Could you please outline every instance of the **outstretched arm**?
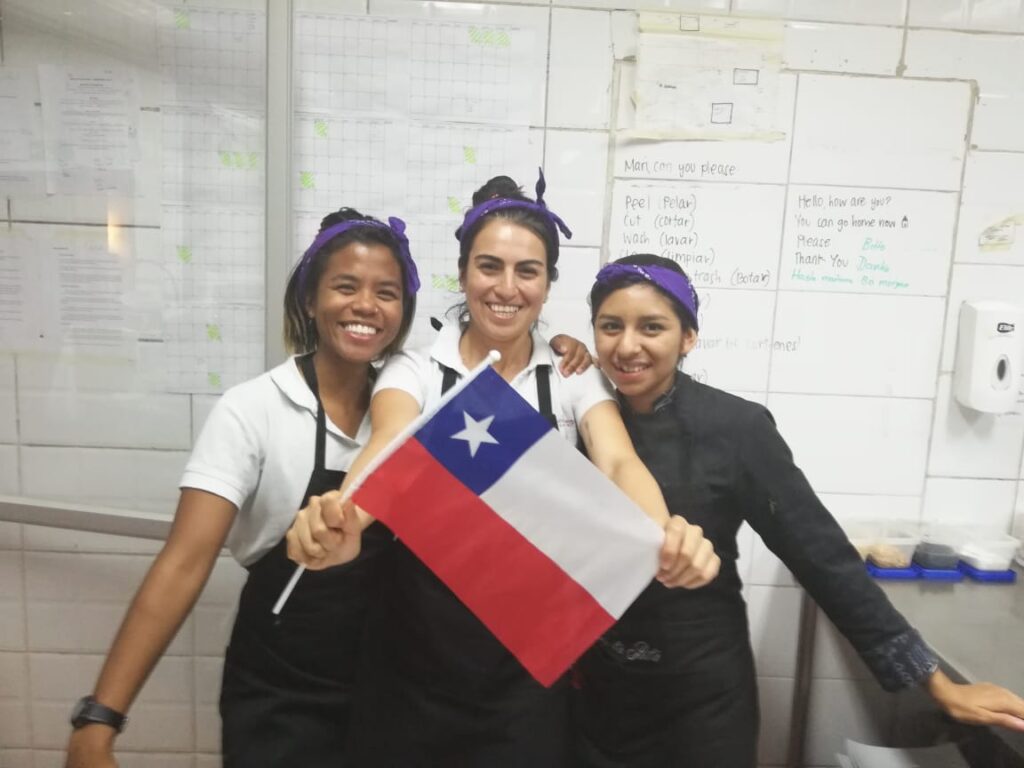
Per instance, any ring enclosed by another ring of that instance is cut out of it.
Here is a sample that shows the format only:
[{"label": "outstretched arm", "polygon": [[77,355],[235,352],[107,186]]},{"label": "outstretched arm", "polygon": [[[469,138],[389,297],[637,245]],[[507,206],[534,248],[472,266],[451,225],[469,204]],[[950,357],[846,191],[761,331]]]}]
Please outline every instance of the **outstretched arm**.
[{"label": "outstretched arm", "polygon": [[939,706],[951,717],[961,722],[974,725],[999,726],[1012,730],[1024,732],[1024,700],[1005,688],[988,683],[970,684],[959,684],[954,682],[940,670],[936,670],[926,682],[926,689]]},{"label": "outstretched arm", "polygon": [[938,667],[938,658],[866,573],[862,561],[836,522],[817,498],[806,479],[793,462],[791,454],[766,410],[757,408],[741,426],[742,487],[740,493],[749,521],[769,546],[789,568],[857,651],[883,687],[890,691],[917,684],[923,685],[941,708],[953,718],[966,723],[999,726],[1024,731],[1024,700],[1010,691],[988,683],[962,685],[953,682]]},{"label": "outstretched arm", "polygon": [[[94,695],[100,703],[123,713],[128,710],[152,670],[190,612],[205,584],[220,552],[237,510],[231,502],[208,492],[187,488],[182,491],[174,521],[167,541],[151,567],[130,606],[106,659],[96,685]],[[115,764],[112,755],[115,732],[111,727],[101,724],[90,724],[73,731],[68,746],[67,768],[90,768]]]},{"label": "outstretched arm", "polygon": [[354,480],[370,463],[400,432],[420,415],[420,408],[413,396],[400,389],[384,389],[374,395],[370,405],[371,437],[353,463],[340,490],[311,498],[307,506],[300,510],[286,536],[288,558],[312,570],[318,570],[352,561],[360,552],[362,531],[373,522],[373,518],[350,503],[343,504],[342,499]]},{"label": "outstretched arm", "polygon": [[665,540],[660,554],[658,580],[670,587],[696,588],[707,584],[717,576],[721,561],[699,526],[691,525],[679,516],[671,516],[656,481],[635,451],[616,404],[609,400],[604,400],[591,407],[584,415],[579,428],[592,462],[665,531]]}]

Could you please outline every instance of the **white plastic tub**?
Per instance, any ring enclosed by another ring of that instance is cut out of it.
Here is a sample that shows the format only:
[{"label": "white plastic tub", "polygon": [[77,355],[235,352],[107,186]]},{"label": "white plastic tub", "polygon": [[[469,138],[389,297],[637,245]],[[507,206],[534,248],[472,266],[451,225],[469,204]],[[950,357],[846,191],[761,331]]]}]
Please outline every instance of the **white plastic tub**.
[{"label": "white plastic tub", "polygon": [[963,543],[959,548],[959,555],[961,560],[976,569],[988,571],[1003,571],[1010,568],[1016,553],[1021,544],[1020,540],[1011,536],[1003,534],[976,538]]}]

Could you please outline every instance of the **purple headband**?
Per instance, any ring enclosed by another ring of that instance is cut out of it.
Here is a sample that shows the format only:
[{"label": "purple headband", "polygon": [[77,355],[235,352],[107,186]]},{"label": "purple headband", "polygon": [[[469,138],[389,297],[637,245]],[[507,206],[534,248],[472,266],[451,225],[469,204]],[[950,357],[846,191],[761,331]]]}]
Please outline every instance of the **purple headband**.
[{"label": "purple headband", "polygon": [[560,217],[549,210],[543,200],[543,195],[546,188],[546,183],[542,169],[538,169],[539,177],[535,187],[536,193],[536,202],[504,197],[495,197],[485,201],[466,212],[463,223],[455,232],[456,239],[461,241],[463,232],[470,232],[480,219],[497,210],[516,208],[528,210],[538,213],[547,221],[555,237],[555,242],[557,246],[559,230],[569,240],[572,236],[572,232]]},{"label": "purple headband", "polygon": [[365,227],[386,230],[394,236],[398,243],[398,253],[406,268],[406,289],[409,294],[415,294],[421,286],[416,266],[411,256],[408,239],[405,234],[406,224],[401,218],[389,217],[387,224],[371,219],[350,219],[328,227],[319,233],[304,254],[298,268],[298,287],[300,296],[304,294],[305,288],[306,274],[315,257],[328,241],[348,230]]},{"label": "purple headband", "polygon": [[596,276],[596,282],[605,283],[619,277],[632,276],[639,276],[660,288],[678,301],[692,320],[694,329],[698,329],[697,310],[698,301],[696,293],[688,278],[679,272],[662,267],[611,262],[603,266]]}]

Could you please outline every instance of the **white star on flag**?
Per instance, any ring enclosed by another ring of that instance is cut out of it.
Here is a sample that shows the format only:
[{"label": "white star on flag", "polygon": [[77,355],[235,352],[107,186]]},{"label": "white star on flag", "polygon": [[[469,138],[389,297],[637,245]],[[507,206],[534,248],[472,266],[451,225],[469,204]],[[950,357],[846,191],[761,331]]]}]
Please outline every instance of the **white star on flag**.
[{"label": "white star on flag", "polygon": [[477,451],[482,443],[498,444],[497,440],[488,432],[489,427],[495,417],[492,415],[478,421],[464,411],[465,428],[451,436],[452,439],[464,440],[468,443],[471,457],[475,457]]}]

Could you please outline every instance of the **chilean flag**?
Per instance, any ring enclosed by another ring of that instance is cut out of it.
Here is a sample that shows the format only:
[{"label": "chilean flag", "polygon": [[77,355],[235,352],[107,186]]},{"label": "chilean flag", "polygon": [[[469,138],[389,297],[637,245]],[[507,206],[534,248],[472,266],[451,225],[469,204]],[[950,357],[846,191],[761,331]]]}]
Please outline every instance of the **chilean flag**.
[{"label": "chilean flag", "polygon": [[541,684],[551,685],[626,609],[656,574],[663,531],[485,363],[446,395],[432,412],[423,414],[368,467],[351,496],[369,514],[386,524],[470,609]]}]

